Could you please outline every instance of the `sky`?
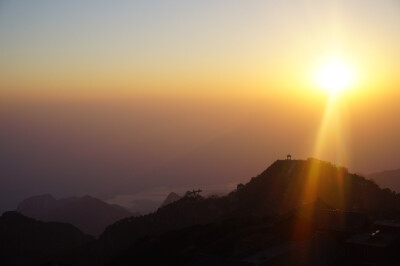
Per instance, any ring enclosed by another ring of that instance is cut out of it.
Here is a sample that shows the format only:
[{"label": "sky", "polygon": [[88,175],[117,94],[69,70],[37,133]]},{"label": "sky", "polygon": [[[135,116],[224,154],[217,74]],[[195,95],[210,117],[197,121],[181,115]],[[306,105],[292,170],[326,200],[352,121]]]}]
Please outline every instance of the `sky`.
[{"label": "sky", "polygon": [[[212,192],[225,191],[261,172],[275,160],[286,157],[289,152],[296,158],[316,157],[346,166],[353,172],[365,173],[400,168],[400,126],[398,122],[400,87],[400,2],[395,0],[370,1],[145,1],[50,1],[0,1],[0,211],[15,208],[18,201],[36,194],[52,193],[56,198],[89,194],[114,203],[123,198],[126,205],[137,206],[133,200],[148,201],[150,195],[183,190],[192,187],[210,188]],[[316,86],[313,76],[323,61],[332,55],[338,55],[351,63],[358,75],[351,88],[335,96]]]}]

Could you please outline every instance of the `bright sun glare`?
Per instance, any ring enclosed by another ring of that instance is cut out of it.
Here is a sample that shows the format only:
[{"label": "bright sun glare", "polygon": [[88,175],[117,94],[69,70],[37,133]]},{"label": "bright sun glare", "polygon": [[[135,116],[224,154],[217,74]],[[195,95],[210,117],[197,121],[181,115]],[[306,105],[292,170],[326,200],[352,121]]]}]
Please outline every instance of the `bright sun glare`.
[{"label": "bright sun glare", "polygon": [[349,63],[342,59],[337,57],[328,59],[318,67],[315,73],[315,79],[316,85],[320,88],[325,90],[333,94],[335,94],[348,89],[353,86],[356,78],[356,74],[353,67]]}]

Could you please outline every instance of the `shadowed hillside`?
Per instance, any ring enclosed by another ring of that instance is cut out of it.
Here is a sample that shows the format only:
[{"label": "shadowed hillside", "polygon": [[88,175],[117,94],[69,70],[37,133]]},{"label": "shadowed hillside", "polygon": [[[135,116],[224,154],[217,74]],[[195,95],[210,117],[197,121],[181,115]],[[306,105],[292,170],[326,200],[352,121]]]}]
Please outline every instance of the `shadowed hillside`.
[{"label": "shadowed hillside", "polygon": [[[201,190],[188,191],[184,197],[160,208],[156,212],[143,216],[125,218],[107,227],[97,240],[89,246],[62,253],[50,252],[58,263],[72,265],[130,265],[134,263],[140,265],[277,265],[342,265],[359,259],[351,254],[346,253],[348,249],[347,239],[353,235],[357,240],[360,234],[370,235],[369,230],[376,230],[372,225],[374,221],[381,219],[400,219],[400,196],[388,190],[382,190],[375,183],[360,176],[348,173],[347,169],[314,159],[307,160],[278,160],[259,175],[250,179],[247,184],[239,184],[235,190],[223,197],[212,196],[207,198],[201,196]],[[47,208],[52,199],[47,196],[40,202]],[[392,239],[398,239],[391,232],[388,236]],[[388,254],[391,261],[396,256]],[[386,222],[382,227],[388,227]]]},{"label": "shadowed hillside", "polygon": [[51,261],[57,254],[84,247],[95,240],[93,237],[84,234],[78,229],[72,225],[64,223],[54,222],[42,222],[24,216],[16,212],[6,212],[0,218],[0,265],[35,265],[40,262],[47,261]]},{"label": "shadowed hillside", "polygon": [[168,231],[198,224],[206,224],[218,222],[237,217],[279,217],[305,204],[321,201],[332,208],[347,211],[356,211],[365,213],[373,217],[389,217],[397,215],[400,208],[400,197],[390,191],[382,190],[374,183],[360,176],[348,173],[347,169],[314,159],[307,160],[279,160],[274,163],[257,177],[253,177],[246,185],[240,185],[227,196],[219,198],[204,198],[198,195],[196,196],[188,195],[179,200],[159,209],[154,213],[140,217],[124,219],[108,227],[100,237],[98,244],[112,254],[117,253],[129,247],[135,240],[147,235],[147,236],[162,234]]}]

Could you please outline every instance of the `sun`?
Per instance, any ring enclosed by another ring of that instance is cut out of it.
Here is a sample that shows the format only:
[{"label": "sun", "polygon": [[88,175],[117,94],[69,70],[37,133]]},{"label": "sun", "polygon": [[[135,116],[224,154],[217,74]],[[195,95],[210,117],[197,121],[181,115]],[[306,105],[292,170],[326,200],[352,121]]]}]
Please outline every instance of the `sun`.
[{"label": "sun", "polygon": [[315,72],[315,76],[314,78],[315,82],[318,87],[327,91],[332,94],[336,94],[345,90],[349,89],[354,85],[356,78],[356,74],[354,69],[350,63],[339,57],[332,57],[320,64]]}]

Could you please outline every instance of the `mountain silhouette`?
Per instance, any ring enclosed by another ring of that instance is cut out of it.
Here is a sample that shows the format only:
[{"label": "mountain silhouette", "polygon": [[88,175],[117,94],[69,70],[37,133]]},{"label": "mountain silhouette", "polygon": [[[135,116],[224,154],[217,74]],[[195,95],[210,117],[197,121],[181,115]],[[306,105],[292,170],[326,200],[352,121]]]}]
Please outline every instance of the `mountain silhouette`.
[{"label": "mountain silhouette", "polygon": [[[375,230],[374,234],[381,232],[374,227],[377,220],[390,219],[391,223],[380,223],[386,229],[400,217],[400,195],[386,189],[382,189],[373,182],[359,175],[349,173],[346,168],[336,166],[330,163],[314,159],[306,160],[278,160],[257,176],[252,178],[245,184],[239,184],[235,190],[223,197],[203,197],[200,190],[189,191],[181,198],[159,208],[156,212],[142,216],[124,218],[107,227],[98,239],[72,251],[59,253],[49,250],[55,263],[71,265],[262,265],[353,265],[358,262],[358,253],[348,252],[349,246],[346,241],[351,237],[358,239],[360,234],[371,236],[370,230]],[[52,209],[53,200],[47,195],[33,201],[40,210]],[[396,228],[388,233],[388,239],[397,239]],[[391,253],[387,253],[388,262],[398,258]],[[386,236],[382,234],[379,241],[383,241]],[[24,202],[23,206],[32,206]]]},{"label": "mountain silhouette", "polygon": [[400,192],[400,169],[396,169],[398,170],[389,170],[381,172],[370,174],[366,176],[367,178],[372,180],[377,183],[380,187],[390,189],[398,193]]},{"label": "mountain silhouette", "polygon": [[53,256],[71,250],[82,248],[94,241],[93,237],[86,235],[74,226],[69,224],[56,222],[43,222],[30,218],[24,216],[16,212],[5,212],[0,218],[0,265],[35,265],[40,262],[47,261],[51,261]]},{"label": "mountain silhouette", "polygon": [[163,207],[176,201],[182,198],[180,197],[182,196],[180,196],[174,192],[171,192],[163,202],[161,205],[161,207]]},{"label": "mountain silhouette", "polygon": [[314,159],[307,160],[278,160],[258,176],[252,178],[247,184],[238,186],[238,189],[223,197],[217,198],[205,198],[201,196],[186,196],[159,209],[155,212],[141,217],[134,217],[123,219],[108,227],[100,237],[98,243],[112,254],[120,252],[127,249],[134,241],[146,236],[153,236],[163,234],[169,231],[196,225],[202,225],[221,222],[225,220],[240,217],[280,217],[307,204],[312,204],[318,201],[333,209],[339,209],[345,211],[355,211],[378,217],[395,215],[400,209],[400,196],[381,189],[373,182],[355,174],[350,174],[346,168],[334,166],[330,163]]},{"label": "mountain silhouette", "polygon": [[71,223],[84,232],[91,235],[96,236],[100,235],[107,226],[123,218],[135,215],[119,205],[112,205],[90,196],[78,197],[73,197],[57,200],[49,194],[44,194],[46,195],[34,196],[24,200],[18,205],[17,212],[29,217],[44,221],[53,221]]},{"label": "mountain silhouette", "polygon": [[[358,213],[336,211],[318,199],[312,203],[303,205],[286,214],[275,217],[250,216],[234,217],[207,224],[198,224],[167,232],[163,234],[143,237],[133,243],[129,248],[110,259],[106,265],[127,265],[133,261],[139,265],[269,265],[342,265],[345,260],[343,256],[344,246],[337,236],[356,234],[365,229],[369,226],[369,222],[365,215]],[[324,235],[318,232],[328,232],[328,236]],[[332,237],[329,236],[333,232],[339,232]],[[346,217],[346,223],[340,222]]]}]

